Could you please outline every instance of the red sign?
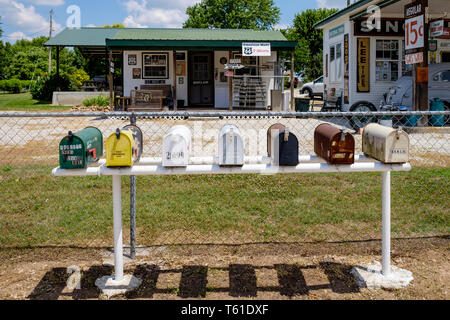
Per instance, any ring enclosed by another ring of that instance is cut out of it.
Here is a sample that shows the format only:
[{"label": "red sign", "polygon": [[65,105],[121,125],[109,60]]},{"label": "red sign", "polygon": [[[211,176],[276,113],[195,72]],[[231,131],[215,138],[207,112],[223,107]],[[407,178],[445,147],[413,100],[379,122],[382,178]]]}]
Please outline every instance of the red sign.
[{"label": "red sign", "polygon": [[424,61],[424,56],[423,52],[419,52],[417,53],[409,54],[405,55],[405,62],[407,65],[421,63]]}]

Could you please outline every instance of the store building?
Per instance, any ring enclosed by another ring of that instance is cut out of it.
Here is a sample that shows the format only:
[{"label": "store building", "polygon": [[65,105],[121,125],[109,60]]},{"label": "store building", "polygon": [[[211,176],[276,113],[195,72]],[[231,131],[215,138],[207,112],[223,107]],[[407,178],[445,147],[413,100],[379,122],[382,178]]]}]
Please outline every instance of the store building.
[{"label": "store building", "polygon": [[[117,73],[118,63],[122,70],[121,79],[114,78],[114,88],[117,95],[131,97],[133,90],[154,90],[161,88],[171,96],[176,107],[231,109],[240,107],[254,109],[267,109],[271,107],[271,94],[274,90],[281,89],[280,82],[280,52],[285,51],[293,52],[298,42],[288,41],[280,31],[229,30],[211,29],[117,29],[89,28],[71,29],[67,28],[45,44],[56,48],[67,47],[77,47],[86,56],[101,59],[110,58],[115,64],[114,72]],[[250,46],[249,52],[242,52],[245,45]]]},{"label": "store building", "polygon": [[[352,4],[317,24],[316,28],[323,30],[324,97],[329,106],[335,106],[344,111],[376,111],[379,107],[384,95],[400,77],[412,74],[413,64],[406,64],[405,53],[405,6],[414,2],[410,0],[361,0]],[[428,0],[428,21],[441,21],[444,33],[435,37],[430,37],[427,51],[429,64],[450,62],[450,4],[449,0]]]}]

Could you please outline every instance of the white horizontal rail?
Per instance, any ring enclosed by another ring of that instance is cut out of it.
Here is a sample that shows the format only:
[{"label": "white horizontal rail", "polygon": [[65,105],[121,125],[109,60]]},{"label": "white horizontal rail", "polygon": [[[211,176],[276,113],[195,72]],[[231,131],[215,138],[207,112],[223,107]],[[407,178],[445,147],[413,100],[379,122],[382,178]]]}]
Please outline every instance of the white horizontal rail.
[{"label": "white horizontal rail", "polygon": [[[215,165],[219,164],[219,157],[192,157],[188,159],[190,165]],[[244,157],[244,164],[271,164],[271,158],[267,156],[252,156],[250,157]],[[313,155],[303,155],[299,157],[299,163],[326,163],[326,160],[320,157]],[[162,165],[162,158],[156,157],[142,157],[136,165]],[[367,155],[355,155],[355,162],[374,162],[374,159],[366,156]],[[98,163],[100,165],[106,165],[106,159],[100,159]]]},{"label": "white horizontal rail", "polygon": [[178,175],[225,174],[263,174],[268,175],[272,174],[293,173],[322,173],[345,172],[377,172],[400,171],[408,171],[412,169],[410,163],[400,164],[384,164],[380,162],[359,162],[352,165],[330,165],[326,163],[302,163],[296,166],[275,166],[268,164],[247,164],[241,167],[226,167],[215,165],[190,165],[186,167],[172,168],[165,167],[158,165],[136,165],[132,167],[118,168],[111,168],[103,166],[85,169],[78,169],[70,170],[58,168],[53,169],[52,174],[55,176],[138,176],[151,175]]}]

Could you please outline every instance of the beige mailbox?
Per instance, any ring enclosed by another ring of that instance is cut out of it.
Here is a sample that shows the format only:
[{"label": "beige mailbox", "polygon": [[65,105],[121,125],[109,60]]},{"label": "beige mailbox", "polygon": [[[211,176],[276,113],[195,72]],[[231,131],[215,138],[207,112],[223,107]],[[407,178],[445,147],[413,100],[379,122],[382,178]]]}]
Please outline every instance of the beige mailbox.
[{"label": "beige mailbox", "polygon": [[363,152],[367,155],[384,163],[405,163],[409,161],[409,153],[410,145],[409,136],[401,129],[395,129],[377,124],[371,123],[364,128],[362,139],[362,146]]},{"label": "beige mailbox", "polygon": [[184,167],[188,166],[190,153],[191,152],[192,136],[190,129],[182,125],[178,125],[171,128],[168,134],[164,137],[163,144],[163,150],[162,165],[165,167]]},{"label": "beige mailbox", "polygon": [[243,139],[239,130],[236,126],[232,125],[225,125],[221,130],[219,134],[219,166],[240,166],[244,165],[244,148]]}]

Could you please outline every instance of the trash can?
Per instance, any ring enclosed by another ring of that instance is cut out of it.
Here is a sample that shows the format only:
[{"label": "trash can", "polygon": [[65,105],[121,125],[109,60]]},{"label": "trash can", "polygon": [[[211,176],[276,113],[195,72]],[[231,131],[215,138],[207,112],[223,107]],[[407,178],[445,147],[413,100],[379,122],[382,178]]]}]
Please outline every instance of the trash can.
[{"label": "trash can", "polygon": [[[430,117],[430,125],[434,127],[440,127],[444,126],[445,122],[445,118],[444,115],[433,115],[431,116]],[[431,101],[431,111],[445,111],[444,105],[443,101],[438,98],[435,98],[435,99]]]},{"label": "trash can", "polygon": [[309,112],[310,110],[310,103],[311,99],[307,98],[295,98],[295,111],[298,112]]}]

